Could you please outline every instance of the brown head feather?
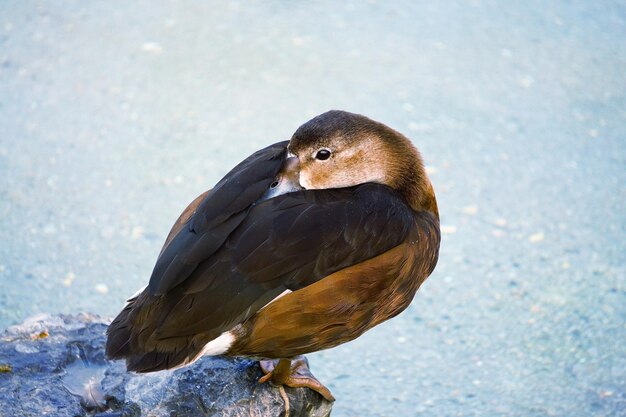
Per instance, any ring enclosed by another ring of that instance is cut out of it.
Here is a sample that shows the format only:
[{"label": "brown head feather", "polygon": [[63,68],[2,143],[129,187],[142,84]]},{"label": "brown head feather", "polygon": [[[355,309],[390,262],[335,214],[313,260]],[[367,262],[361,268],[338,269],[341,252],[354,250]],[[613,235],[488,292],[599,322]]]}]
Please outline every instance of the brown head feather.
[{"label": "brown head feather", "polygon": [[[347,187],[367,182],[376,182],[384,184],[400,192],[415,211],[430,211],[438,217],[438,211],[433,189],[424,168],[421,156],[408,138],[387,126],[361,115],[337,110],[332,110],[314,118],[297,129],[289,143],[289,151],[300,159],[300,184],[306,188],[314,189]],[[316,159],[317,152],[325,148],[331,152],[331,157],[326,160]]]}]

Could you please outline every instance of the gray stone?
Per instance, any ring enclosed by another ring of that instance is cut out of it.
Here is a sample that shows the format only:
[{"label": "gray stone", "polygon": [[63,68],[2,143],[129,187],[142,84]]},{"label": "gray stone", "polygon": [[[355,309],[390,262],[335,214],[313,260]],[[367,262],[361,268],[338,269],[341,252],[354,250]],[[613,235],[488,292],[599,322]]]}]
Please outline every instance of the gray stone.
[{"label": "gray stone", "polygon": [[[31,416],[52,415],[60,417],[89,416],[107,417],[166,416],[283,416],[286,412],[278,388],[268,384],[260,384],[256,381],[262,375],[258,363],[250,360],[215,357],[206,357],[186,368],[149,374],[127,373],[123,362],[106,360],[103,349],[108,321],[95,315],[81,314],[77,315],[41,316],[30,319],[20,325],[9,327],[0,339],[0,416]],[[332,405],[315,392],[305,388],[294,389],[286,388],[290,403],[290,416],[329,417]]]}]

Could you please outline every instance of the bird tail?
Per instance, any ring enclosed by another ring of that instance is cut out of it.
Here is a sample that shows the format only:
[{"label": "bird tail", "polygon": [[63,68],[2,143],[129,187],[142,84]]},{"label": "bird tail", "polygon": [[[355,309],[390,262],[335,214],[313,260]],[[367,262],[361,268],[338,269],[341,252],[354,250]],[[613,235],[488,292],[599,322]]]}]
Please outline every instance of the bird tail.
[{"label": "bird tail", "polygon": [[112,322],[109,326],[106,332],[107,336],[106,347],[105,351],[106,355],[109,359],[123,359],[132,354],[131,346],[132,330],[132,325],[130,321],[130,313],[132,312],[136,299],[136,297],[129,300],[124,308]]},{"label": "bird tail", "polygon": [[160,347],[166,347],[168,351],[160,351],[156,349],[146,349],[141,337],[141,333],[152,334],[152,328],[135,325],[137,317],[141,315],[142,306],[138,304],[138,296],[128,300],[127,304],[109,326],[107,330],[106,355],[109,359],[125,359],[128,371],[143,373],[175,368],[186,365],[197,358],[202,349],[191,343],[172,343],[167,346],[163,343]]}]

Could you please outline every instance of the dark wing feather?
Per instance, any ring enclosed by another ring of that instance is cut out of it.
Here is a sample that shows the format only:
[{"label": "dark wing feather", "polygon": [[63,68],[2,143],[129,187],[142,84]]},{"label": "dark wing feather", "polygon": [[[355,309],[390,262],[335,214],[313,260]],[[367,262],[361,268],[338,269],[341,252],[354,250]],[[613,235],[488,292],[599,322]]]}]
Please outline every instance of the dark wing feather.
[{"label": "dark wing feather", "polygon": [[148,288],[152,295],[162,295],[186,279],[198,266],[201,262],[215,253],[222,245],[228,236],[246,216],[246,211],[258,200],[274,179],[280,168],[284,159],[288,142],[284,141],[275,144],[256,152],[232,169],[204,198],[199,204],[196,211],[188,221],[186,227],[182,227],[166,244],[155,265]]},{"label": "dark wing feather", "polygon": [[250,282],[279,282],[288,289],[296,290],[312,283],[336,271],[378,255],[402,243],[414,225],[413,213],[399,195],[384,185],[364,184],[359,186],[345,189],[303,191],[289,194],[257,205],[226,244],[232,255],[233,268],[246,276]]},{"label": "dark wing feather", "polygon": [[[249,317],[286,289],[295,290],[302,288],[336,271],[378,255],[402,243],[414,225],[413,214],[402,198],[386,186],[373,183],[350,188],[331,190],[307,190],[283,195],[256,205],[248,212],[247,216],[226,240],[223,246],[214,256],[200,264],[185,282],[164,297],[170,307],[161,309],[161,318],[156,338],[163,339],[206,334],[208,338],[214,337]],[[197,299],[192,308],[188,308],[191,299]]]}]

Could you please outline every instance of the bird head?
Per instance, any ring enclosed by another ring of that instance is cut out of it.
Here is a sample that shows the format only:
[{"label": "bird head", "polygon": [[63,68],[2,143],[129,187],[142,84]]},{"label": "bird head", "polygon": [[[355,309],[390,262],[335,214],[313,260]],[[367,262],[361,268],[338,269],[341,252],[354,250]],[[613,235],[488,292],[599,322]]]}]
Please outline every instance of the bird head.
[{"label": "bird head", "polygon": [[285,189],[325,189],[349,187],[370,182],[387,185],[403,194],[411,206],[417,210],[426,209],[436,213],[436,204],[432,187],[424,169],[421,156],[410,140],[400,133],[381,123],[372,120],[364,116],[343,111],[333,110],[315,117],[298,128],[288,144],[288,155],[276,185]]}]

